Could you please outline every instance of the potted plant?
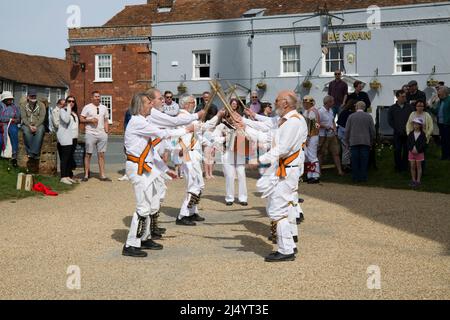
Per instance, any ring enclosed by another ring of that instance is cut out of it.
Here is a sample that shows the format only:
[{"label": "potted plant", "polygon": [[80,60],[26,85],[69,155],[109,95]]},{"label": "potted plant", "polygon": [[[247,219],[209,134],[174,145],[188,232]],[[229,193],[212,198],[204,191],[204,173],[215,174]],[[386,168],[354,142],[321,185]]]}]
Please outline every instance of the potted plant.
[{"label": "potted plant", "polygon": [[427,79],[427,86],[430,87],[435,87],[439,84],[439,80],[436,80],[432,78],[431,77],[428,81]]},{"label": "potted plant", "polygon": [[256,84],[256,87],[260,90],[266,90],[267,88],[267,84],[261,81],[260,82]]},{"label": "potted plant", "polygon": [[375,79],[371,81],[370,84],[370,88],[374,90],[379,90],[377,89],[381,88],[381,83],[376,79]]},{"label": "potted plant", "polygon": [[302,84],[302,86],[306,89],[311,89],[312,87],[312,82],[309,80],[305,80]]},{"label": "potted plant", "polygon": [[185,84],[184,83],[180,83],[178,87],[177,88],[178,92],[181,94],[183,94],[187,92],[187,88]]}]

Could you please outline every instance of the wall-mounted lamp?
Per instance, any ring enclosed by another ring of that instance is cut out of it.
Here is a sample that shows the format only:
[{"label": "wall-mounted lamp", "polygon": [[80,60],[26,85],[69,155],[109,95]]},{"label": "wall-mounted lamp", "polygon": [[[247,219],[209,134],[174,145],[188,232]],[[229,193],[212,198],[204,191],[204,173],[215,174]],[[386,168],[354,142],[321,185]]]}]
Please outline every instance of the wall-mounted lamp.
[{"label": "wall-mounted lamp", "polygon": [[80,53],[75,49],[74,49],[71,54],[72,62],[76,65],[80,65],[81,70],[84,72],[86,68],[86,64],[84,63],[80,63]]}]

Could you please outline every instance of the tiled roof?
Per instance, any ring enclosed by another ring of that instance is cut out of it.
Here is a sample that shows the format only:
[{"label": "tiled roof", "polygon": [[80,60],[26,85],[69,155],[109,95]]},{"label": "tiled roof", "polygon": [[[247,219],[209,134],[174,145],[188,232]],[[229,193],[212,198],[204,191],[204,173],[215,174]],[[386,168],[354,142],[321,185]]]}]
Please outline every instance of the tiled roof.
[{"label": "tiled roof", "polygon": [[[440,2],[445,2],[442,0],[399,0],[395,1],[387,0],[342,0],[338,1],[310,0],[177,0],[172,2],[172,0],[149,0],[149,4],[141,5],[127,6],[120,12],[107,22],[104,26],[126,26],[149,25],[155,23],[210,20],[214,20],[240,18],[247,11],[251,9],[265,8],[265,16],[290,14],[309,13],[315,12],[319,6],[327,6],[328,10],[335,11],[351,9],[366,8],[372,5],[385,6],[396,6],[414,4]],[[173,6],[171,12],[158,13],[157,8]]]},{"label": "tiled roof", "polygon": [[35,56],[12,52],[0,49],[0,78],[2,78],[30,85],[54,87],[65,88],[69,83],[69,65],[65,60],[40,56]]}]

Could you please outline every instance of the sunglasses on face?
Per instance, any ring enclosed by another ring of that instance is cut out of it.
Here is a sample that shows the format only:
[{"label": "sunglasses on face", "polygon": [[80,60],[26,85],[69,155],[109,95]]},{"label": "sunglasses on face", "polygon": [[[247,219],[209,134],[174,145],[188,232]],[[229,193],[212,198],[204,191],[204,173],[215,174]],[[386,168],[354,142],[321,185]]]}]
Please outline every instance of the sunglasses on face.
[{"label": "sunglasses on face", "polygon": [[336,76],[340,76],[342,74],[340,73],[335,73]]},{"label": "sunglasses on face", "polygon": [[75,103],[75,100],[67,100],[67,103]]},{"label": "sunglasses on face", "polygon": [[173,97],[171,96],[166,96],[166,99],[173,99]]}]

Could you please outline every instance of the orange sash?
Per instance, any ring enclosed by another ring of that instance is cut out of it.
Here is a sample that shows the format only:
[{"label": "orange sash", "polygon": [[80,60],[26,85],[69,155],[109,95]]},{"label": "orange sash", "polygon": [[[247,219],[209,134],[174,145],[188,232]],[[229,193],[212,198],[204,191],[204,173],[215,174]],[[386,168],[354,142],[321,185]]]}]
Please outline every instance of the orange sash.
[{"label": "orange sash", "polygon": [[298,151],[286,158],[282,159],[279,160],[279,167],[277,171],[277,176],[283,178],[285,178],[287,174],[286,171],[286,166],[287,166],[295,160],[300,154],[301,150]]},{"label": "orange sash", "polygon": [[159,145],[162,141],[162,139],[160,138],[158,138],[152,141],[152,147],[154,148]]},{"label": "orange sash", "polygon": [[150,139],[146,147],[143,152],[139,158],[134,156],[130,155],[127,154],[127,160],[131,162],[139,164],[138,165],[138,175],[142,176],[144,171],[144,170],[149,173],[151,173],[152,169],[145,161],[152,147],[153,143],[151,139]]}]

